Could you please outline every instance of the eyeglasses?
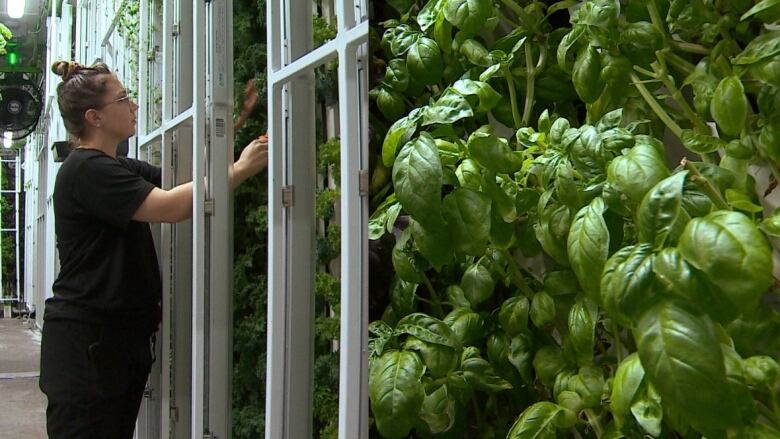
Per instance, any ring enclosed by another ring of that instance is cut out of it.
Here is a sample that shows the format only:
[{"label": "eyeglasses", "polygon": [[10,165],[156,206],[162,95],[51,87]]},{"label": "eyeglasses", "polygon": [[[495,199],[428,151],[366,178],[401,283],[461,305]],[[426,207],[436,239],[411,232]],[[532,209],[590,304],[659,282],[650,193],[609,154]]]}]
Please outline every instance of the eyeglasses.
[{"label": "eyeglasses", "polygon": [[116,103],[123,102],[130,102],[132,98],[128,91],[125,88],[124,92],[124,96],[104,104],[103,104],[97,108],[103,108]]}]

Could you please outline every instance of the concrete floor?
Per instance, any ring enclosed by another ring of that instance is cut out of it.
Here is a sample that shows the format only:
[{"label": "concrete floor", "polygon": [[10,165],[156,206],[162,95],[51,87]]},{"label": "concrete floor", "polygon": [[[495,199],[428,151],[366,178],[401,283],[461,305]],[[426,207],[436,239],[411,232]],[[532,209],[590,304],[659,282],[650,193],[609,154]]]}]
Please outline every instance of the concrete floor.
[{"label": "concrete floor", "polygon": [[0,439],[22,438],[37,439],[46,438],[45,421],[46,397],[38,388],[40,341],[40,332],[31,330],[30,324],[18,319],[0,319]]}]

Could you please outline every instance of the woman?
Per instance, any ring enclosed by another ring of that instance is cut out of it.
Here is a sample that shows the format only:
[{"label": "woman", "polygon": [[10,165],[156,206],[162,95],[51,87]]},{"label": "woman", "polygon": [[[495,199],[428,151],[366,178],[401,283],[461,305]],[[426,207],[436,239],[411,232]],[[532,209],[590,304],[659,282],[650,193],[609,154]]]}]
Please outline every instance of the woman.
[{"label": "woman", "polygon": [[[48,396],[47,431],[51,439],[68,438],[131,438],[144,389],[153,359],[150,339],[160,324],[161,279],[149,223],[175,223],[188,219],[192,212],[193,187],[191,182],[166,190],[161,188],[161,170],[144,162],[116,156],[117,144],[135,134],[137,106],[115,75],[102,63],[87,67],[72,62],[58,61],[51,68],[63,78],[57,89],[59,109],[67,130],[78,142],[58,171],[53,195],[56,238],[61,268],[53,287],[53,297],[46,301],[42,339],[40,388]],[[239,159],[228,170],[233,188],[265,167],[267,163],[267,139],[263,135],[245,147]]]}]

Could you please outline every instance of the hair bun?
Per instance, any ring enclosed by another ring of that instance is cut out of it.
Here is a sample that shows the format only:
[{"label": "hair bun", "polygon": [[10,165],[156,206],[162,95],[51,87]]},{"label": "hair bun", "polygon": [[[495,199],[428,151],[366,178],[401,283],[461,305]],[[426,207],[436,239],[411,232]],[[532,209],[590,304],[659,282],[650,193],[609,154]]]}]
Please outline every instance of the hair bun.
[{"label": "hair bun", "polygon": [[72,61],[62,61],[57,61],[52,64],[52,71],[63,78],[63,81],[66,81],[73,75],[84,68],[84,66],[76,62]]}]

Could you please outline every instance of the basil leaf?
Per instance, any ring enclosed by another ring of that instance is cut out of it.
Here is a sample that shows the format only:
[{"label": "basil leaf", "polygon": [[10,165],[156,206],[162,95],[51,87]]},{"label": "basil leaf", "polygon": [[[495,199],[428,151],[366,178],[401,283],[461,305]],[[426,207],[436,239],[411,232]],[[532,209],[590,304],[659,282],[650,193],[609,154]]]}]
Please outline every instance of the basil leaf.
[{"label": "basil leaf", "polygon": [[523,160],[522,155],[511,150],[506,139],[500,138],[489,132],[481,130],[478,130],[471,134],[468,140],[467,144],[470,156],[484,167],[498,173],[503,173],[512,174],[520,170],[523,165]]},{"label": "basil leaf", "polygon": [[[481,316],[470,309],[461,307],[455,309],[446,316],[443,320],[453,331],[463,345],[467,346],[472,345],[484,337],[483,321]],[[460,289],[456,286],[453,287]]]},{"label": "basil leaf", "polygon": [[557,426],[564,415],[562,407],[550,402],[543,401],[534,404],[526,409],[517,419],[509,431],[506,439],[556,439]]},{"label": "basil leaf", "polygon": [[455,423],[457,411],[455,401],[449,397],[448,389],[446,385],[442,385],[436,390],[425,396],[420,412],[420,418],[426,423],[432,434],[437,434],[449,431]]},{"label": "basil leaf", "polygon": [[481,27],[485,25],[485,22],[493,16],[495,10],[490,0],[447,0],[444,10],[444,14],[447,20],[455,26],[468,33],[474,34],[478,32]]},{"label": "basil leaf", "polygon": [[455,250],[469,255],[478,256],[483,254],[486,247],[490,231],[491,200],[485,195],[472,189],[460,188],[446,196],[444,200],[444,215],[447,224],[455,241],[454,245]]},{"label": "basil leaf", "polygon": [[631,209],[635,209],[641,202],[647,192],[660,181],[669,176],[669,172],[660,153],[653,146],[642,143],[635,145],[626,155],[615,158],[610,164],[607,171],[607,182],[626,197],[626,201]]},{"label": "basil leaf", "polygon": [[528,299],[522,295],[518,297],[513,297],[505,301],[502,305],[499,312],[498,317],[501,326],[508,335],[513,336],[527,330],[530,304]]},{"label": "basil leaf", "polygon": [[708,280],[719,287],[730,301],[736,305],[741,311],[746,312],[755,308],[761,295],[768,289],[772,282],[771,270],[766,269],[772,266],[771,251],[769,244],[751,220],[743,214],[737,212],[717,211],[702,218],[695,218],[688,223],[680,238],[679,250],[684,258],[707,276]]},{"label": "basil leaf", "polygon": [[452,330],[442,321],[422,313],[413,313],[401,319],[396,326],[396,333],[403,334],[408,334],[415,337],[420,340],[428,343],[441,345],[452,348],[457,350],[461,348],[461,344]]},{"label": "basil leaf", "polygon": [[422,133],[417,139],[404,145],[393,166],[392,175],[393,183],[398,199],[406,212],[417,221],[424,225],[433,226],[441,224],[441,198],[442,170],[437,148],[433,137],[426,133]]},{"label": "basil leaf", "polygon": [[556,314],[555,303],[550,295],[543,291],[534,295],[531,304],[529,313],[532,321],[537,328],[540,328],[554,319]]},{"label": "basil leaf", "polygon": [[586,298],[579,298],[571,308],[568,315],[568,329],[572,345],[578,364],[582,366],[591,364],[593,360],[593,353],[595,338],[595,330],[598,319],[598,307],[594,302]]},{"label": "basil leaf", "polygon": [[609,232],[603,216],[605,207],[602,199],[597,197],[587,206],[583,208],[576,214],[572,223],[567,242],[568,258],[580,284],[587,296],[593,300],[598,300],[600,278],[597,274],[602,272],[608,255],[609,245]]},{"label": "basil leaf", "polygon": [[491,297],[495,287],[495,283],[488,269],[478,263],[476,263],[467,268],[461,281],[461,287],[466,298],[474,308]]},{"label": "basil leaf", "polygon": [[640,242],[649,243],[657,250],[663,247],[668,239],[672,243],[676,242],[683,228],[690,218],[686,211],[682,209],[683,188],[688,172],[683,171],[661,181],[652,188],[645,196],[639,208],[638,223]]},{"label": "basil leaf", "polygon": [[378,430],[385,438],[402,438],[407,436],[413,427],[424,399],[424,389],[420,381],[425,367],[416,353],[404,351],[390,351],[372,361],[369,376],[369,395],[374,416]]},{"label": "basil leaf", "polygon": [[607,261],[601,280],[601,296],[602,302],[608,314],[619,323],[625,326],[632,326],[636,319],[659,299],[656,281],[653,269],[653,256],[652,247],[646,243],[622,248]]},{"label": "basil leaf", "polygon": [[674,302],[661,302],[642,316],[634,333],[637,341],[640,358],[649,380],[661,395],[664,405],[679,413],[698,431],[705,434],[734,426],[738,423],[737,412],[728,390],[723,354],[712,322],[705,316],[701,316]]},{"label": "basil leaf", "polygon": [[628,356],[619,364],[612,384],[612,388],[610,400],[610,408],[618,428],[622,428],[627,423],[632,404],[636,396],[640,391],[644,382],[645,372],[640,361],[638,353],[635,352]]},{"label": "basil leaf", "polygon": [[427,343],[413,336],[409,336],[404,344],[405,350],[418,352],[422,358],[427,370],[432,377],[439,378],[445,376],[457,368],[460,358],[459,352],[452,348],[438,344],[431,343]]},{"label": "basil leaf", "polygon": [[409,71],[412,76],[426,85],[430,85],[438,83],[441,79],[444,67],[440,50],[437,43],[432,39],[425,37],[420,37],[409,49],[406,56],[406,60]]},{"label": "basil leaf", "polygon": [[724,133],[733,136],[739,136],[746,123],[748,108],[748,103],[741,80],[736,76],[728,76],[719,83],[712,98],[711,107],[712,116]]}]

